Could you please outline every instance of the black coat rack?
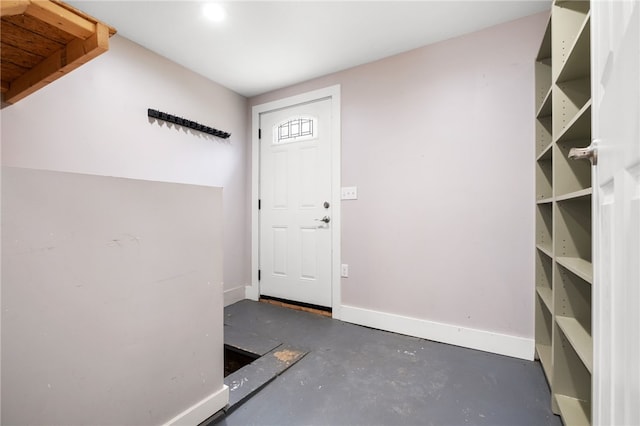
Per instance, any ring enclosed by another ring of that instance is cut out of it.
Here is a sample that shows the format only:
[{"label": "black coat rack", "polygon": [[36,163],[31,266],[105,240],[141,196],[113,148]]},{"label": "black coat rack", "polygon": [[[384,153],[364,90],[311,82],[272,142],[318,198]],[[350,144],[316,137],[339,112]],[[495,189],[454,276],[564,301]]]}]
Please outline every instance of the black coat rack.
[{"label": "black coat rack", "polygon": [[229,138],[231,134],[227,132],[203,125],[197,122],[149,108],[148,111],[148,117],[150,117],[168,122],[195,130],[225,139]]}]

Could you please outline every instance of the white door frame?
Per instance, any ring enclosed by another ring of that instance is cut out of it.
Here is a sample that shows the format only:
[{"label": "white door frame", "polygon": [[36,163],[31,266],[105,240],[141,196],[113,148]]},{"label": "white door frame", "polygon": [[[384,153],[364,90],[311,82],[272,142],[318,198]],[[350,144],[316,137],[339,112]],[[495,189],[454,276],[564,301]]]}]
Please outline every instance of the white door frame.
[{"label": "white door frame", "polygon": [[332,125],[331,150],[331,184],[332,188],[331,200],[332,214],[331,221],[332,243],[331,266],[332,296],[332,317],[340,320],[341,296],[341,278],[340,274],[341,244],[341,199],[340,195],[341,175],[341,126],[340,119],[341,115],[340,84],[254,106],[252,110],[252,134],[251,138],[252,150],[251,241],[251,253],[252,257],[251,266],[251,285],[246,287],[246,298],[258,301],[260,294],[258,277],[259,261],[259,213],[258,209],[260,165],[260,154],[258,132],[260,121],[260,114],[301,104],[329,98],[331,102]]}]

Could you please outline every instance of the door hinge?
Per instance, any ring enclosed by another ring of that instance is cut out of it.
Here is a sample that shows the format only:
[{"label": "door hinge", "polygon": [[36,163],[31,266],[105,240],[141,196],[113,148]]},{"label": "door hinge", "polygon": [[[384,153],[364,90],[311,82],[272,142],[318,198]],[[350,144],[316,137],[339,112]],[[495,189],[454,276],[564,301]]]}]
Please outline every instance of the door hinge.
[{"label": "door hinge", "polygon": [[261,270],[258,270],[258,281],[262,280],[261,279]]},{"label": "door hinge", "polygon": [[261,199],[258,199],[258,208],[260,211],[261,207]]},{"label": "door hinge", "polygon": [[261,129],[258,129],[258,138],[261,139]]}]

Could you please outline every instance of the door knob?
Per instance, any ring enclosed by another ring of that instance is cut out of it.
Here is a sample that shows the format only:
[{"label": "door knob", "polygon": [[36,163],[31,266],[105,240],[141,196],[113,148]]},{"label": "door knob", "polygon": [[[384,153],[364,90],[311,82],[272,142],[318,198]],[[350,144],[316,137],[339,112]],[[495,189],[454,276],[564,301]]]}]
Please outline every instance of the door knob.
[{"label": "door knob", "polygon": [[329,223],[330,222],[330,218],[329,216],[325,216],[321,219],[313,219],[316,221],[321,221],[325,223]]},{"label": "door knob", "polygon": [[568,158],[573,160],[588,159],[590,160],[592,165],[597,165],[597,142],[595,139],[590,146],[583,148],[571,148],[568,155]]}]

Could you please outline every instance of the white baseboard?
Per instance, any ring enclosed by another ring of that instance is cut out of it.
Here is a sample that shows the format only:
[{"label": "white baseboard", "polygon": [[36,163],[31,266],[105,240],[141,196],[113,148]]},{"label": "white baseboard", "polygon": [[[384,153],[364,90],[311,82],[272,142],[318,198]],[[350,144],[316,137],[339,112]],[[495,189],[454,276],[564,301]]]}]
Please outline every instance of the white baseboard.
[{"label": "white baseboard", "polygon": [[237,302],[245,299],[245,286],[241,286],[230,289],[224,291],[224,305],[225,307]]},{"label": "white baseboard", "polygon": [[164,426],[196,426],[226,406],[229,400],[229,390],[227,385],[223,385],[222,389],[214,393],[186,410],[167,422]]},{"label": "white baseboard", "polygon": [[349,306],[341,305],[341,320],[347,322],[425,339],[493,353],[528,360],[533,360],[535,344],[533,339],[502,334],[441,323]]},{"label": "white baseboard", "polygon": [[256,285],[248,285],[246,286],[245,287],[245,296],[246,298],[251,300],[258,301],[260,296],[258,286]]}]

